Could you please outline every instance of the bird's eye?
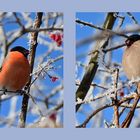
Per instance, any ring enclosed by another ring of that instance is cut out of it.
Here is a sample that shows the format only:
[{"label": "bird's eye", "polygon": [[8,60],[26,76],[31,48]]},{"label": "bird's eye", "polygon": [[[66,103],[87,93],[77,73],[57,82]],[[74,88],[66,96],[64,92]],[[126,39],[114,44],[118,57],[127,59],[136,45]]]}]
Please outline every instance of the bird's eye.
[{"label": "bird's eye", "polygon": [[129,39],[128,38],[125,42],[126,46],[129,47],[132,45],[134,41],[133,41]]}]

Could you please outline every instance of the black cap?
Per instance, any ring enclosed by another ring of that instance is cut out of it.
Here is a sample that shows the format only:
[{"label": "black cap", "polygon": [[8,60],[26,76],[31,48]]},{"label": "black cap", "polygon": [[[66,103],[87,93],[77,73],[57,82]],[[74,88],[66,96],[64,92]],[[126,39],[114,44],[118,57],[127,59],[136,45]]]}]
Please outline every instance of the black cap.
[{"label": "black cap", "polygon": [[133,43],[139,40],[140,40],[140,35],[138,34],[132,34],[134,35],[130,35],[126,41],[125,42],[125,43],[128,47],[132,45]]},{"label": "black cap", "polygon": [[16,51],[21,52],[27,59],[28,53],[29,55],[29,50],[26,49],[21,46],[17,46],[13,48],[9,51],[11,52]]}]

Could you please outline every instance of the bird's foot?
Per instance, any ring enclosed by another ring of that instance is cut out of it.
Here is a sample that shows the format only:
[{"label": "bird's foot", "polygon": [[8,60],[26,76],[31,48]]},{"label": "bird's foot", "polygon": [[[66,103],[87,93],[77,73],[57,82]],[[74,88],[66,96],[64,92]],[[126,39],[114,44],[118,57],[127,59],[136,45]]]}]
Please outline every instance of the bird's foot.
[{"label": "bird's foot", "polygon": [[27,90],[28,89],[30,84],[27,83],[25,87],[24,86],[24,90]]},{"label": "bird's foot", "polygon": [[8,93],[8,90],[4,88],[3,91],[3,93],[5,96],[7,91]]},{"label": "bird's foot", "polygon": [[16,92],[20,94],[18,95],[22,95],[26,93],[25,92],[24,90],[17,90]]}]

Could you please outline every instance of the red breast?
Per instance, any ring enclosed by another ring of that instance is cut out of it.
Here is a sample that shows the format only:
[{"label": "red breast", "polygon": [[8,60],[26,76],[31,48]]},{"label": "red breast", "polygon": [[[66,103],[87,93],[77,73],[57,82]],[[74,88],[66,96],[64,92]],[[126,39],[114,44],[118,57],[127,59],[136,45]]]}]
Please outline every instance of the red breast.
[{"label": "red breast", "polygon": [[28,61],[26,57],[20,52],[16,51],[11,51],[13,52],[9,52],[2,66],[2,69],[0,73],[0,86],[1,88],[5,88],[5,89],[14,91],[19,90],[20,90],[25,86],[29,79],[30,75],[30,66]]}]

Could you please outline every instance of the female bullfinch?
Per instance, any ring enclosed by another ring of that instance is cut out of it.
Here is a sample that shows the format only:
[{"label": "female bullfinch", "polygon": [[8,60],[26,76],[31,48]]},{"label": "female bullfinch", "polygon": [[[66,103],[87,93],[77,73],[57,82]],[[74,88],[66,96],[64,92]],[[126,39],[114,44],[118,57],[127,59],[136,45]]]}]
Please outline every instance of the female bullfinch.
[{"label": "female bullfinch", "polygon": [[122,61],[122,64],[124,71],[129,79],[133,79],[132,78],[136,79],[136,78],[140,77],[140,35],[136,34],[129,36],[129,38],[125,41],[127,48],[125,50]]},{"label": "female bullfinch", "polygon": [[[123,55],[122,64],[124,71],[126,75],[130,80],[134,78],[135,79],[139,78],[140,76],[140,35],[136,34],[130,36],[129,37],[125,42],[127,47],[126,48]],[[123,126],[121,127],[125,128],[129,127],[130,124],[133,118],[137,104],[139,100],[139,97],[137,97],[132,107],[125,120],[124,121]],[[137,93],[140,94],[140,82],[138,82],[137,85]]]},{"label": "female bullfinch", "polygon": [[30,67],[29,62],[27,58],[30,51],[20,46],[15,46],[17,47],[12,48],[6,57],[2,65],[2,67],[0,71],[0,87],[1,91],[3,89],[11,91],[15,91],[22,90],[23,87],[25,86],[29,79],[30,75]]}]

